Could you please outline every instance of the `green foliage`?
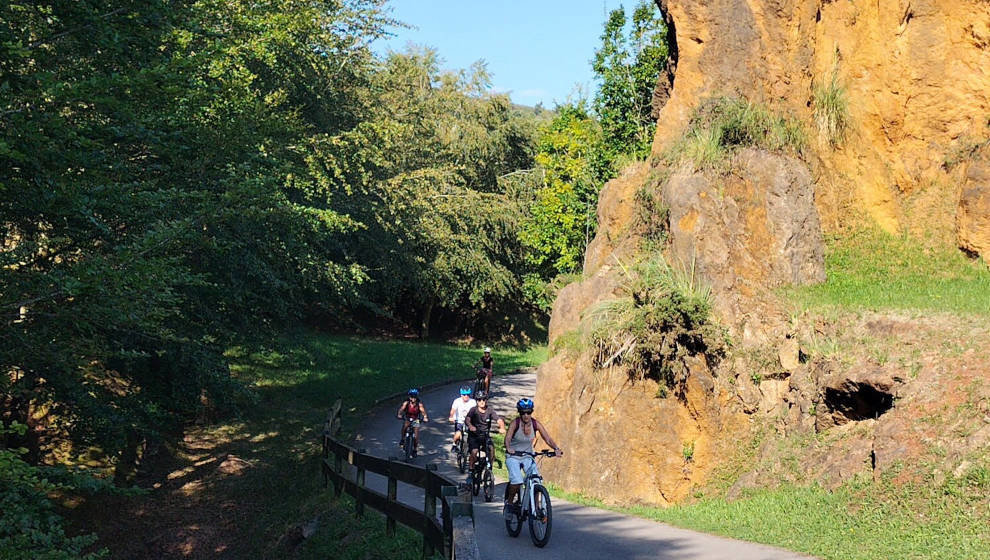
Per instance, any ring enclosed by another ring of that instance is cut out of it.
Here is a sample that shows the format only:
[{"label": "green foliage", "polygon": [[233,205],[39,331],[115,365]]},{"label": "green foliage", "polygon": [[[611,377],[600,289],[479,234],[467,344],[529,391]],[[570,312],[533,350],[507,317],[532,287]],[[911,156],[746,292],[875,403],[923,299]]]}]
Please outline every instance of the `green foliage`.
[{"label": "green foliage", "polygon": [[633,375],[642,375],[658,380],[662,387],[679,390],[687,379],[688,371],[685,358],[702,355],[709,359],[718,360],[725,352],[725,336],[721,329],[711,321],[711,291],[696,279],[692,270],[686,272],[672,267],[658,254],[628,270],[627,297],[602,302],[589,313],[586,341],[594,350],[592,358],[594,367],[603,369],[615,364],[626,364]]},{"label": "green foliage", "polygon": [[376,312],[428,328],[434,309],[474,322],[482,315],[518,306],[522,290],[519,278],[526,272],[516,233],[533,190],[534,177],[522,171],[533,166],[535,116],[515,110],[506,96],[486,93],[490,77],[480,63],[467,72],[440,72],[437,52],[427,49],[391,54],[371,79],[374,96],[365,108],[365,120],[353,129],[317,140],[312,166],[319,171],[329,201],[361,224],[361,229],[345,240],[346,253],[360,256],[369,281],[364,289]]},{"label": "green foliage", "polygon": [[805,307],[837,306],[851,308],[882,309],[917,309],[961,313],[990,314],[990,271],[982,262],[969,260],[954,247],[927,244],[913,237],[892,235],[877,229],[867,229],[828,238],[825,258],[827,281],[822,284],[791,289],[787,292],[793,300]]},{"label": "green foliage", "polygon": [[592,66],[599,83],[593,102],[594,114],[589,111],[583,99],[558,107],[554,121],[541,128],[535,163],[543,173],[543,182],[536,191],[519,237],[526,250],[526,261],[531,268],[525,282],[527,298],[546,311],[553,302],[545,297],[554,276],[580,271],[585,249],[595,233],[598,195],[603,185],[626,165],[644,158],[649,153],[656,124],[652,103],[653,92],[660,73],[666,66],[668,49],[666,28],[653,3],[639,1],[630,21],[622,7],[611,12],[603,30],[601,47],[597,50]]},{"label": "green foliage", "polygon": [[695,441],[690,441],[688,442],[684,442],[682,446],[682,456],[687,463],[693,460],[695,449]]},{"label": "green foliage", "polygon": [[609,160],[613,161],[621,154],[633,154],[641,159],[649,154],[657,119],[652,106],[653,92],[661,71],[666,67],[668,55],[667,31],[660,13],[653,3],[640,0],[633,11],[631,22],[627,17],[625,10],[621,7],[610,12],[601,37],[602,45],[596,52],[592,65],[593,70],[600,83],[595,98],[595,106],[603,131],[603,148]]},{"label": "green foliage", "polygon": [[831,145],[838,146],[845,140],[849,125],[849,114],[848,101],[845,89],[838,83],[837,68],[834,68],[826,83],[818,83],[814,85],[812,100],[815,120],[820,131]]},{"label": "green foliage", "polygon": [[700,104],[681,140],[669,149],[664,157],[670,165],[685,161],[690,162],[695,169],[719,169],[727,157],[740,147],[751,146],[779,153],[801,153],[806,143],[806,138],[799,121],[775,115],[767,108],[741,99],[731,98],[713,98]]},{"label": "green foliage", "polygon": [[[55,513],[55,509],[47,494],[59,490],[72,490],[72,485],[50,481],[46,471],[28,464],[22,458],[28,449],[0,447],[0,558],[95,559],[105,557],[106,551],[83,553],[97,538],[92,535],[70,537],[65,534],[62,518]],[[8,434],[24,435],[26,425],[13,422],[9,428],[0,424],[0,439],[5,439]]]},{"label": "green foliage", "polygon": [[578,273],[582,265],[584,250],[594,233],[597,225],[596,214],[597,196],[603,182],[595,163],[601,132],[599,127],[581,103],[570,106],[559,107],[555,119],[541,128],[535,161],[543,175],[542,183],[536,191],[518,236],[526,251],[526,261],[532,270],[528,282],[530,300],[537,301],[546,309],[552,301],[542,296],[550,280],[558,275]]}]

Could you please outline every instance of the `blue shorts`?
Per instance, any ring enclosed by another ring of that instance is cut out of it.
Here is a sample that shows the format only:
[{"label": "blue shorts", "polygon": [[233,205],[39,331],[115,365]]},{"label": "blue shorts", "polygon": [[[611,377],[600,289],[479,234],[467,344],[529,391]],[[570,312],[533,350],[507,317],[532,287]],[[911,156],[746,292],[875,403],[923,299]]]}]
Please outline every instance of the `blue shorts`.
[{"label": "blue shorts", "polygon": [[454,427],[454,432],[463,432],[464,430],[464,426],[465,426],[464,422],[455,422]]},{"label": "blue shorts", "polygon": [[[506,458],[506,465],[509,475],[509,484],[522,484],[524,480],[524,474],[534,462],[533,458],[528,456],[516,456],[508,455]],[[535,469],[535,465],[532,467]]]}]

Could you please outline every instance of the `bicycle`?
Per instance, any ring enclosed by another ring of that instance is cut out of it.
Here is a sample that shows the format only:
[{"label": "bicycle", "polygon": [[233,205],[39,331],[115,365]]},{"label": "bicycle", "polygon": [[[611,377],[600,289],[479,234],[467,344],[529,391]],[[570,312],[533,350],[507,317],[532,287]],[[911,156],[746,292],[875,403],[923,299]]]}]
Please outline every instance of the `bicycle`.
[{"label": "bicycle", "polygon": [[491,502],[494,498],[494,488],[495,486],[492,465],[493,459],[489,454],[489,450],[494,448],[490,434],[491,424],[490,418],[487,422],[487,427],[484,433],[484,443],[478,450],[478,454],[476,458],[474,470],[472,473],[472,492],[474,496],[478,495],[482,488],[484,489],[484,498],[486,502]]},{"label": "bicycle", "polygon": [[415,428],[419,427],[421,421],[418,419],[407,418],[404,420],[408,422],[400,444],[404,452],[405,460],[406,462],[410,462],[417,455],[415,436]]},{"label": "bicycle", "polygon": [[475,374],[475,379],[472,392],[472,397],[476,396],[480,392],[487,391],[485,384],[486,379],[487,375],[486,371],[482,368],[477,368]]},{"label": "bicycle", "polygon": [[547,450],[535,453],[523,452],[513,452],[513,456],[529,456],[535,458],[525,470],[524,481],[520,493],[518,506],[511,519],[505,518],[505,524],[507,532],[511,537],[516,537],[521,533],[523,520],[528,520],[530,535],[535,546],[542,548],[549,542],[552,525],[552,507],[548,491],[542,483],[543,479],[539,473],[535,459],[539,457],[556,457],[556,452]]},{"label": "bicycle", "polygon": [[462,434],[456,446],[456,462],[459,472],[463,474],[466,472],[468,464],[469,451],[467,447],[467,433],[462,423],[460,425]]}]

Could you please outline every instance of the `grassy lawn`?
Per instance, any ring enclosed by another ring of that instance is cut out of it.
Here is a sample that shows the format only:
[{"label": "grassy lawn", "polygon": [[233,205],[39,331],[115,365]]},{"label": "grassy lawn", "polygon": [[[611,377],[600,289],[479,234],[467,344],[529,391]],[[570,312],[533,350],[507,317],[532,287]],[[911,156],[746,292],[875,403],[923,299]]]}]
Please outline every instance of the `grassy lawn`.
[{"label": "grassy lawn", "polygon": [[968,259],[954,247],[932,247],[916,239],[888,234],[878,230],[865,230],[827,240],[826,263],[827,281],[822,284],[788,290],[788,296],[801,307],[812,308],[832,306],[855,309],[909,309],[990,315],[990,270],[985,263]]},{"label": "grassy lawn", "polygon": [[990,547],[990,536],[986,531],[990,518],[987,497],[990,490],[990,471],[982,470],[976,475],[935,487],[914,487],[864,481],[852,482],[832,491],[816,486],[785,486],[778,489],[749,491],[737,500],[706,498],[665,509],[644,507],[610,507],[595,499],[554,489],[554,493],[576,502],[648,518],[685,528],[773,545],[829,560],[886,560],[891,558],[925,560],[966,560],[986,557]]},{"label": "grassy lawn", "polygon": [[[251,399],[242,406],[240,418],[190,428],[183,439],[156,462],[156,472],[146,474],[141,486],[155,488],[146,496],[133,498],[109,497],[87,500],[72,516],[75,530],[97,533],[114,558],[179,557],[190,558],[269,558],[293,556],[303,558],[420,558],[422,537],[400,525],[396,538],[384,537],[384,517],[368,509],[363,519],[356,519],[349,499],[332,500],[332,491],[322,489],[319,434],[328,409],[337,397],[344,398],[344,430],[355,428],[376,399],[416,386],[473,376],[471,365],[481,354],[481,349],[451,345],[364,339],[300,331],[284,337],[280,343],[265,349],[234,348],[229,353],[234,375],[251,388]],[[519,349],[495,347],[496,374],[538,364],[546,358],[545,348]],[[289,537],[297,526],[319,518],[317,533],[297,547]]]}]

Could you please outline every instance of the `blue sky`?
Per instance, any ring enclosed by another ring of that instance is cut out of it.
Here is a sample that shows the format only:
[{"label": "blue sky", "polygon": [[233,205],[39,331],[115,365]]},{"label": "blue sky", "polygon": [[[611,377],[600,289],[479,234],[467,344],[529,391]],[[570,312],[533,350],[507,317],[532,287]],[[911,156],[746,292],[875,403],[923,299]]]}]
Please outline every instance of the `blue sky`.
[{"label": "blue sky", "polygon": [[[588,96],[593,92],[593,79],[590,62],[599,43],[607,12],[622,5],[618,0],[392,0],[390,4],[394,18],[416,27],[416,29],[394,29],[396,36],[376,46],[376,50],[383,52],[387,49],[402,51],[408,43],[434,47],[443,59],[445,69],[468,68],[475,60],[484,59],[492,76],[493,90],[509,93],[516,104],[535,105],[540,101],[547,109],[567,100],[578,84]],[[636,0],[628,0],[624,3],[629,10],[635,5]]]}]

